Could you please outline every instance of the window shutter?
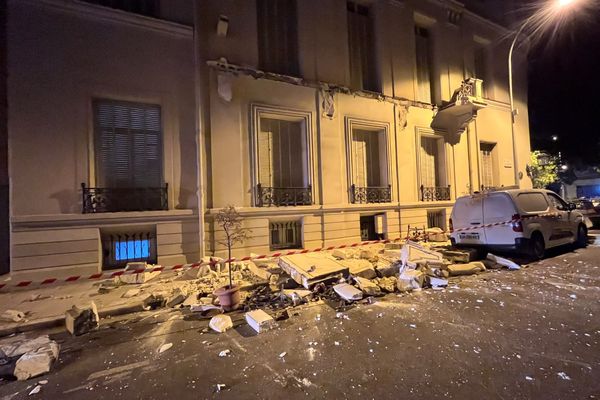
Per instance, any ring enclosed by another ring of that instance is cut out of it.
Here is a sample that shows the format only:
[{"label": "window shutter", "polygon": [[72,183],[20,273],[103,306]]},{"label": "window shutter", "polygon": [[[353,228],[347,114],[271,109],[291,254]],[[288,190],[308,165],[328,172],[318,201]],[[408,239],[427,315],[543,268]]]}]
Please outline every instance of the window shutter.
[{"label": "window shutter", "polygon": [[162,157],[162,135],[161,108],[157,105],[152,105],[99,99],[94,101],[96,177],[96,186],[112,188],[157,188],[163,186]]}]

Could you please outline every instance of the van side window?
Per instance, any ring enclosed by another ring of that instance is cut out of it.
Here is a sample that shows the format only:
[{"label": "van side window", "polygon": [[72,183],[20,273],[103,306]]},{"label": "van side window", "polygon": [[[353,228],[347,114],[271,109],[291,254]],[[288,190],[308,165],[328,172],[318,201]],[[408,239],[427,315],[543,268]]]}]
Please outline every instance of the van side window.
[{"label": "van side window", "polygon": [[556,195],[549,193],[548,192],[548,197],[551,204],[552,205],[557,209],[563,211],[568,209],[566,202],[564,202],[561,198]]},{"label": "van side window", "polygon": [[516,200],[519,208],[525,212],[543,212],[548,210],[548,204],[545,197],[542,193],[522,193],[517,196]]}]

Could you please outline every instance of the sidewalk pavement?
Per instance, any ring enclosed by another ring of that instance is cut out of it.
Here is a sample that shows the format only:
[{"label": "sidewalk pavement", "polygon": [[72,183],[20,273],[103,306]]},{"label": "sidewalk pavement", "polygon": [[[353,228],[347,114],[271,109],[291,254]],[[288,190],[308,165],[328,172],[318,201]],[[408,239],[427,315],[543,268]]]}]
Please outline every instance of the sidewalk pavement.
[{"label": "sidewalk pavement", "polygon": [[[83,306],[89,305],[92,301],[96,304],[100,317],[136,312],[142,310],[143,301],[149,294],[159,292],[168,293],[178,288],[183,288],[190,285],[190,281],[183,274],[171,273],[164,273],[146,283],[138,284],[122,284],[106,293],[98,293],[99,286],[103,283],[113,282],[110,280],[92,280],[39,287],[32,287],[25,290],[4,291],[0,293],[0,316],[7,310],[16,310],[27,314],[22,322],[14,322],[0,321],[0,337],[6,336],[16,333],[57,326],[64,324],[65,312],[74,305]],[[129,298],[122,297],[129,289],[141,289],[138,294]]]}]

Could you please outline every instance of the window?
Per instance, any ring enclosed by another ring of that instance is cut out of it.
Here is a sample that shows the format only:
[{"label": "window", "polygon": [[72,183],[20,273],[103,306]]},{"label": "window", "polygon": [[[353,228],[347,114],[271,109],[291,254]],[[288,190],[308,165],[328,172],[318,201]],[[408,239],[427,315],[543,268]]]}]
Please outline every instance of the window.
[{"label": "window", "polygon": [[287,249],[302,248],[301,225],[301,221],[278,221],[278,222],[269,222],[270,238],[270,249],[273,250]]},{"label": "window", "polygon": [[497,170],[496,165],[497,165],[495,149],[497,145],[494,143],[480,143],[481,172],[481,182],[482,190],[488,190],[496,186],[495,185]]},{"label": "window", "polygon": [[430,136],[420,135],[419,166],[419,172],[421,199],[423,201],[429,201],[450,200],[450,189],[447,185],[445,161],[444,140],[441,138]]},{"label": "window", "polygon": [[160,106],[155,105],[99,99],[93,101],[94,116],[95,164],[96,189],[94,187],[93,200],[102,206],[101,211],[127,211],[155,209],[165,209],[166,199],[166,187],[163,189],[163,159],[161,110]]},{"label": "window", "polygon": [[310,126],[308,114],[291,111],[282,111],[277,109],[269,110],[254,106],[254,115],[256,127],[255,142],[255,179],[257,191],[256,206],[291,206],[312,204],[312,194],[309,162],[310,158],[309,143],[309,136],[306,128]]},{"label": "window", "polygon": [[386,238],[386,218],[385,214],[377,214],[373,215],[360,215],[360,225],[361,241],[381,240]]},{"label": "window", "polygon": [[444,230],[446,229],[446,214],[445,210],[427,210],[427,227],[430,228],[438,227]]},{"label": "window", "polygon": [[265,71],[294,76],[299,76],[297,25],[297,6],[295,0],[257,0],[257,21],[258,37],[259,59],[259,68]]},{"label": "window", "polygon": [[376,78],[375,57],[373,35],[372,21],[369,7],[350,1],[347,4],[347,15],[350,74],[351,80],[351,87],[357,89],[379,92],[380,88]]},{"label": "window", "polygon": [[475,48],[474,54],[474,77],[483,81],[483,91],[482,96],[486,98],[488,97],[488,93],[486,89],[491,83],[488,65],[489,65],[489,56],[487,47],[480,45]]},{"label": "window", "polygon": [[552,205],[558,210],[564,211],[568,210],[568,206],[567,203],[558,196],[554,194],[550,193],[548,193],[548,198],[551,204]]},{"label": "window", "polygon": [[151,17],[159,17],[159,0],[84,0],[86,2],[134,13]]},{"label": "window", "polygon": [[431,44],[430,31],[425,28],[419,26],[415,26],[416,50],[416,62],[417,100],[428,103],[432,103],[434,98],[433,87],[431,53]]},{"label": "window", "polygon": [[103,269],[123,268],[129,262],[147,262],[153,264],[157,262],[156,239],[156,227],[149,227],[146,229],[142,229],[135,231],[101,231],[101,238],[103,253]]},{"label": "window", "polygon": [[517,203],[520,209],[526,212],[544,212],[548,210],[548,204],[543,194],[541,193],[522,193],[517,196]]}]

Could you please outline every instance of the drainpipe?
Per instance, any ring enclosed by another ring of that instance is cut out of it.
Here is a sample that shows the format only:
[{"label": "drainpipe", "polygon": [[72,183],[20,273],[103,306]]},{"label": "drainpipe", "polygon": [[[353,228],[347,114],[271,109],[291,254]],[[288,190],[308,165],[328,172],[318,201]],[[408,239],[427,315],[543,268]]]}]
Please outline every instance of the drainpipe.
[{"label": "drainpipe", "polygon": [[204,180],[203,176],[204,170],[204,136],[205,128],[202,117],[204,105],[202,99],[202,91],[201,93],[202,79],[200,69],[205,67],[202,63],[200,52],[200,36],[198,31],[200,26],[198,1],[193,1],[194,23],[193,32],[194,60],[194,77],[195,99],[195,126],[196,150],[197,196],[199,248],[199,259],[205,256],[205,223]]}]

